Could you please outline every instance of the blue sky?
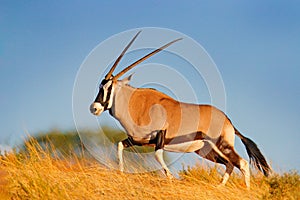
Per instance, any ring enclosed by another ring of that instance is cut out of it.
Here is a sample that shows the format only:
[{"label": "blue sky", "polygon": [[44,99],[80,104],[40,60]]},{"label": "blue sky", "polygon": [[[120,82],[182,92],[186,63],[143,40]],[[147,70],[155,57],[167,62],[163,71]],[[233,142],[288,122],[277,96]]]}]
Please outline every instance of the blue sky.
[{"label": "blue sky", "polygon": [[0,122],[0,144],[13,145],[21,141],[27,132],[31,134],[55,128],[66,130],[75,128],[72,112],[72,90],[78,69],[90,51],[102,41],[115,34],[130,29],[142,27],[161,27],[177,30],[189,36],[201,44],[210,55],[218,67],[225,85],[227,97],[227,114],[240,131],[254,140],[277,169],[285,170],[294,169],[300,170],[299,142],[300,136],[298,125],[300,121],[300,54],[300,3],[296,1],[196,1],[147,1],[109,1],[103,3],[99,1],[0,1]]}]

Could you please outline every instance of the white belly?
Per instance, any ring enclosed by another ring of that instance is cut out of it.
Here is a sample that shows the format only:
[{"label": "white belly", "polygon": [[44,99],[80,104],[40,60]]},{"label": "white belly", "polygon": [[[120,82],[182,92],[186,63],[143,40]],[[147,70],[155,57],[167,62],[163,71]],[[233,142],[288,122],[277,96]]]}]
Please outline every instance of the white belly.
[{"label": "white belly", "polygon": [[177,144],[173,144],[165,145],[163,149],[166,151],[175,152],[193,152],[202,148],[204,145],[205,144],[204,141],[200,140],[194,140],[196,141],[191,141]]}]

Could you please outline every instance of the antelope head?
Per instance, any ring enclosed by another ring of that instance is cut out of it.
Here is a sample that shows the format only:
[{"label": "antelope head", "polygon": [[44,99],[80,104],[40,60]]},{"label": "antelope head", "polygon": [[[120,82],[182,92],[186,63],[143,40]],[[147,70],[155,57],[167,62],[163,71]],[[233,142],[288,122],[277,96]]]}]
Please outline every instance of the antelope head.
[{"label": "antelope head", "polygon": [[109,71],[101,82],[99,87],[99,91],[94,101],[91,105],[90,108],[90,112],[95,115],[99,115],[103,112],[110,109],[113,105],[114,94],[117,82],[120,77],[128,71],[139,64],[155,54],[166,48],[172,44],[182,39],[183,38],[181,38],[174,40],[159,48],[146,55],[133,63],[114,76],[113,73],[118,64],[128,49],[132,44],[140,33],[142,31],[139,31],[133,38],[118,57]]}]

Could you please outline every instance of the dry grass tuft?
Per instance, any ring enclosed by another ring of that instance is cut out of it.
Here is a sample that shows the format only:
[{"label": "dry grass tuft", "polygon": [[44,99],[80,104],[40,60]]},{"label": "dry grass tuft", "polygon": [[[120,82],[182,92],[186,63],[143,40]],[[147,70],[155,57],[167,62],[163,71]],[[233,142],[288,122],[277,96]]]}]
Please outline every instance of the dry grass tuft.
[{"label": "dry grass tuft", "polygon": [[251,191],[246,190],[242,177],[237,174],[232,175],[225,187],[217,187],[221,177],[217,168],[209,168],[201,167],[189,168],[180,173],[180,179],[169,180],[161,176],[157,173],[133,174],[124,174],[114,170],[110,170],[100,166],[97,162],[75,156],[66,158],[62,158],[55,155],[51,149],[43,149],[35,140],[31,139],[26,144],[27,151],[22,153],[12,153],[0,158],[0,198],[3,199],[110,199],[215,199],[299,199],[300,183],[299,174],[294,172],[267,179],[259,175],[253,176],[251,180]]}]

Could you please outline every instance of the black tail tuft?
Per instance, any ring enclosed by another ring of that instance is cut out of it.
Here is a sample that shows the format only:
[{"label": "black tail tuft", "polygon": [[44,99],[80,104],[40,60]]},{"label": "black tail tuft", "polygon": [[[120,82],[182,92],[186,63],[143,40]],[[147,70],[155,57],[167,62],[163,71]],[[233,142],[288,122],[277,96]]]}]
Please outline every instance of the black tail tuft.
[{"label": "black tail tuft", "polygon": [[271,172],[271,169],[266,160],[257,146],[252,140],[242,135],[236,130],[236,134],[241,138],[242,142],[245,146],[249,157],[250,159],[250,163],[257,167],[259,170],[263,172],[265,176],[269,176]]}]

